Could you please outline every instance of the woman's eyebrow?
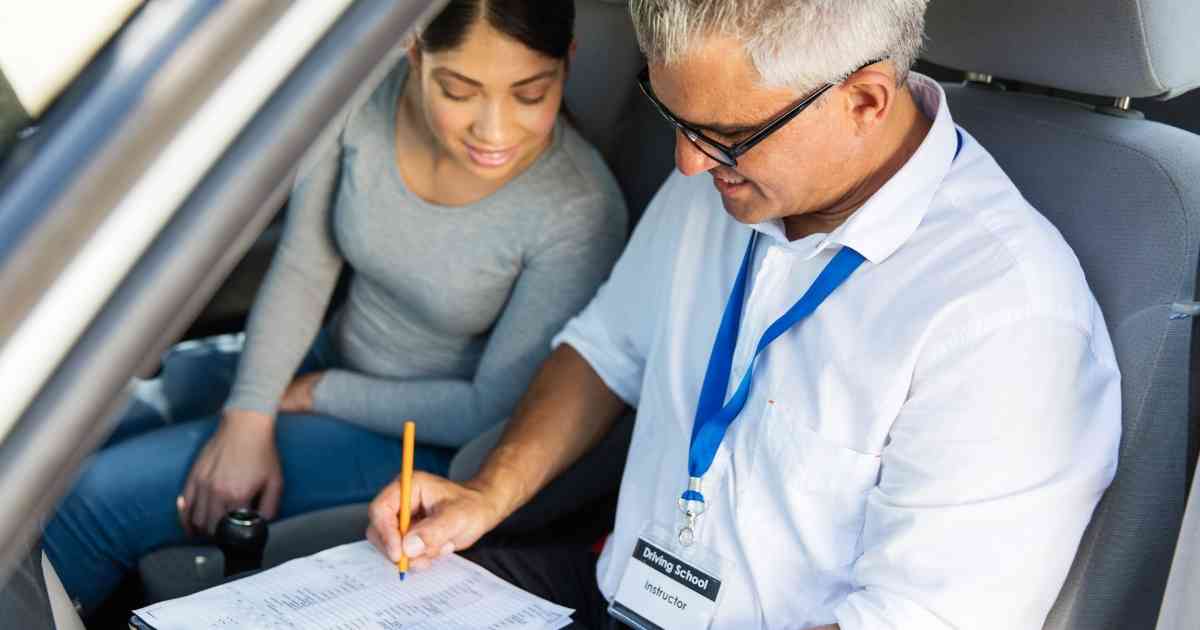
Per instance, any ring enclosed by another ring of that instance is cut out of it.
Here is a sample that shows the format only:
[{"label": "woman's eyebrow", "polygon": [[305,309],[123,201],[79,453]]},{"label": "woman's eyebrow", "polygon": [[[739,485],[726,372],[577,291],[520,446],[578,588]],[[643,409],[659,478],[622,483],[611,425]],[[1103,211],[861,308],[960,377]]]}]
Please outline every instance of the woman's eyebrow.
[{"label": "woman's eyebrow", "polygon": [[[434,75],[449,77],[476,87],[483,87],[482,83],[447,68],[438,68],[433,71]],[[545,71],[515,82],[510,87],[519,87],[544,79],[553,77],[557,75],[558,69]]]},{"label": "woman's eyebrow", "polygon": [[482,83],[453,71],[446,68],[438,68],[433,70],[433,74],[439,76],[446,76],[471,85],[477,87],[483,87]]},{"label": "woman's eyebrow", "polygon": [[510,87],[520,87],[543,79],[555,77],[559,71],[557,69],[553,69],[542,72],[518,81],[513,83]]}]

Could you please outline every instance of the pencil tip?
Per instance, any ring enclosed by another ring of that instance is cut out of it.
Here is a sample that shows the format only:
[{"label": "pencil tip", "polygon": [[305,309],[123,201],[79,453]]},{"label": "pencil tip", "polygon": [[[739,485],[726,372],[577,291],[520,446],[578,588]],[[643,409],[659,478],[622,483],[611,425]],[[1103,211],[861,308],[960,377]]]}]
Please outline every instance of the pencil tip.
[{"label": "pencil tip", "polygon": [[405,572],[401,572],[400,571],[399,576],[400,581],[404,581],[406,577],[406,573]]}]

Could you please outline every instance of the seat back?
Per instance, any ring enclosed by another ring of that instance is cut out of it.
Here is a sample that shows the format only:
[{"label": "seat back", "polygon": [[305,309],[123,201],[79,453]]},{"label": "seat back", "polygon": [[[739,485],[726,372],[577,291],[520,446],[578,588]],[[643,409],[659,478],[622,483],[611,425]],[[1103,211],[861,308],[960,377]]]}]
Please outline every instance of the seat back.
[{"label": "seat back", "polygon": [[600,150],[622,189],[631,218],[629,224],[631,228],[673,167],[674,132],[645,99],[635,81],[643,62],[636,40],[627,0],[576,0],[576,38],[578,47],[570,69],[565,96],[566,104],[579,131]]},{"label": "seat back", "polygon": [[[1152,627],[1162,596],[1184,508],[1189,478],[1189,381],[1193,324],[1186,305],[1196,297],[1197,256],[1200,249],[1200,136],[1123,111],[1116,97],[1171,97],[1200,84],[1200,44],[1193,32],[1200,24],[1200,3],[1145,0],[1021,0],[999,3],[988,0],[932,0],[927,15],[927,60],[977,74],[978,81],[946,87],[951,115],[989,150],[1029,201],[1055,224],[1076,252],[1106,319],[1122,373],[1123,427],[1117,476],[1093,515],[1066,582],[1044,627],[1059,630]],[[1005,89],[994,78],[1114,98],[1112,107],[1097,107],[1066,99]]]},{"label": "seat back", "polygon": [[642,63],[631,20],[627,0],[576,0],[575,38],[577,47],[569,68],[565,96],[565,103],[579,132],[597,147],[608,162],[612,163],[619,138],[615,130],[636,85],[636,77]]}]

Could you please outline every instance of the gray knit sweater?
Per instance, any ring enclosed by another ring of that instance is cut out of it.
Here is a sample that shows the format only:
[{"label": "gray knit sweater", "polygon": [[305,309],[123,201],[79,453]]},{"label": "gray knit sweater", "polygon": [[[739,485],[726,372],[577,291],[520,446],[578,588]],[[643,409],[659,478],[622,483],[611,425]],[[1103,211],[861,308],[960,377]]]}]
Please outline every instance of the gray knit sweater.
[{"label": "gray knit sweater", "polygon": [[489,197],[470,205],[451,207],[430,204],[408,191],[395,166],[395,112],[407,70],[403,62],[344,123],[337,141],[306,171],[299,173],[291,196],[284,235],[251,314],[237,378],[226,407],[272,413],[317,333],[343,264],[354,270],[348,297],[329,325],[340,368],[327,371],[314,392],[315,410],[383,433],[399,435],[403,419],[419,421],[421,442],[457,447],[508,416],[549,351],[549,338],[591,298],[620,252],[626,232],[626,212],[620,191],[598,153],[563,120],[557,124],[551,145],[531,167]]}]

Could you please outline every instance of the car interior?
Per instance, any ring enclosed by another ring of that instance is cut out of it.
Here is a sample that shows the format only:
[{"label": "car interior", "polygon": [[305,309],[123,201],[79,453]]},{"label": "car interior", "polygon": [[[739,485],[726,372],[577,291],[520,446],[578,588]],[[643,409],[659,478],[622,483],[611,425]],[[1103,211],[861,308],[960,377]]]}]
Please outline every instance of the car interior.
[{"label": "car interior", "polygon": [[[1192,628],[1200,616],[1200,517],[1196,499],[1185,519],[1197,456],[1198,340],[1194,337],[1200,246],[1200,94],[1200,53],[1194,33],[1200,22],[1200,4],[1170,0],[1036,1],[931,0],[927,14],[927,43],[917,69],[943,82],[953,119],[993,155],[1029,201],[1056,226],[1076,253],[1108,323],[1122,374],[1123,424],[1118,474],[1094,514],[1045,629]],[[578,51],[570,66],[565,105],[574,124],[600,150],[623,190],[633,225],[673,166],[675,134],[638,90],[636,77],[642,65],[625,0],[576,0]],[[279,236],[289,175],[271,184],[276,207],[256,220],[263,226],[220,285],[202,291],[207,305],[178,332],[158,341],[159,349],[174,340],[240,331]],[[100,628],[126,620],[132,607],[201,590],[223,581],[221,552],[210,544],[162,548],[141,561],[138,573],[87,627]],[[264,565],[269,566],[362,537],[366,522],[364,506],[349,506],[272,524]],[[539,537],[589,545],[611,527],[614,502],[561,516]],[[30,555],[24,564],[44,575],[57,628],[84,628],[47,561]],[[38,133],[27,130],[9,151],[0,188],[29,160]],[[359,102],[404,51],[391,46],[347,103]],[[108,46],[127,36],[144,13],[135,13]],[[154,374],[154,360],[145,360],[139,370],[142,376]],[[81,82],[103,76],[84,67]]]}]

